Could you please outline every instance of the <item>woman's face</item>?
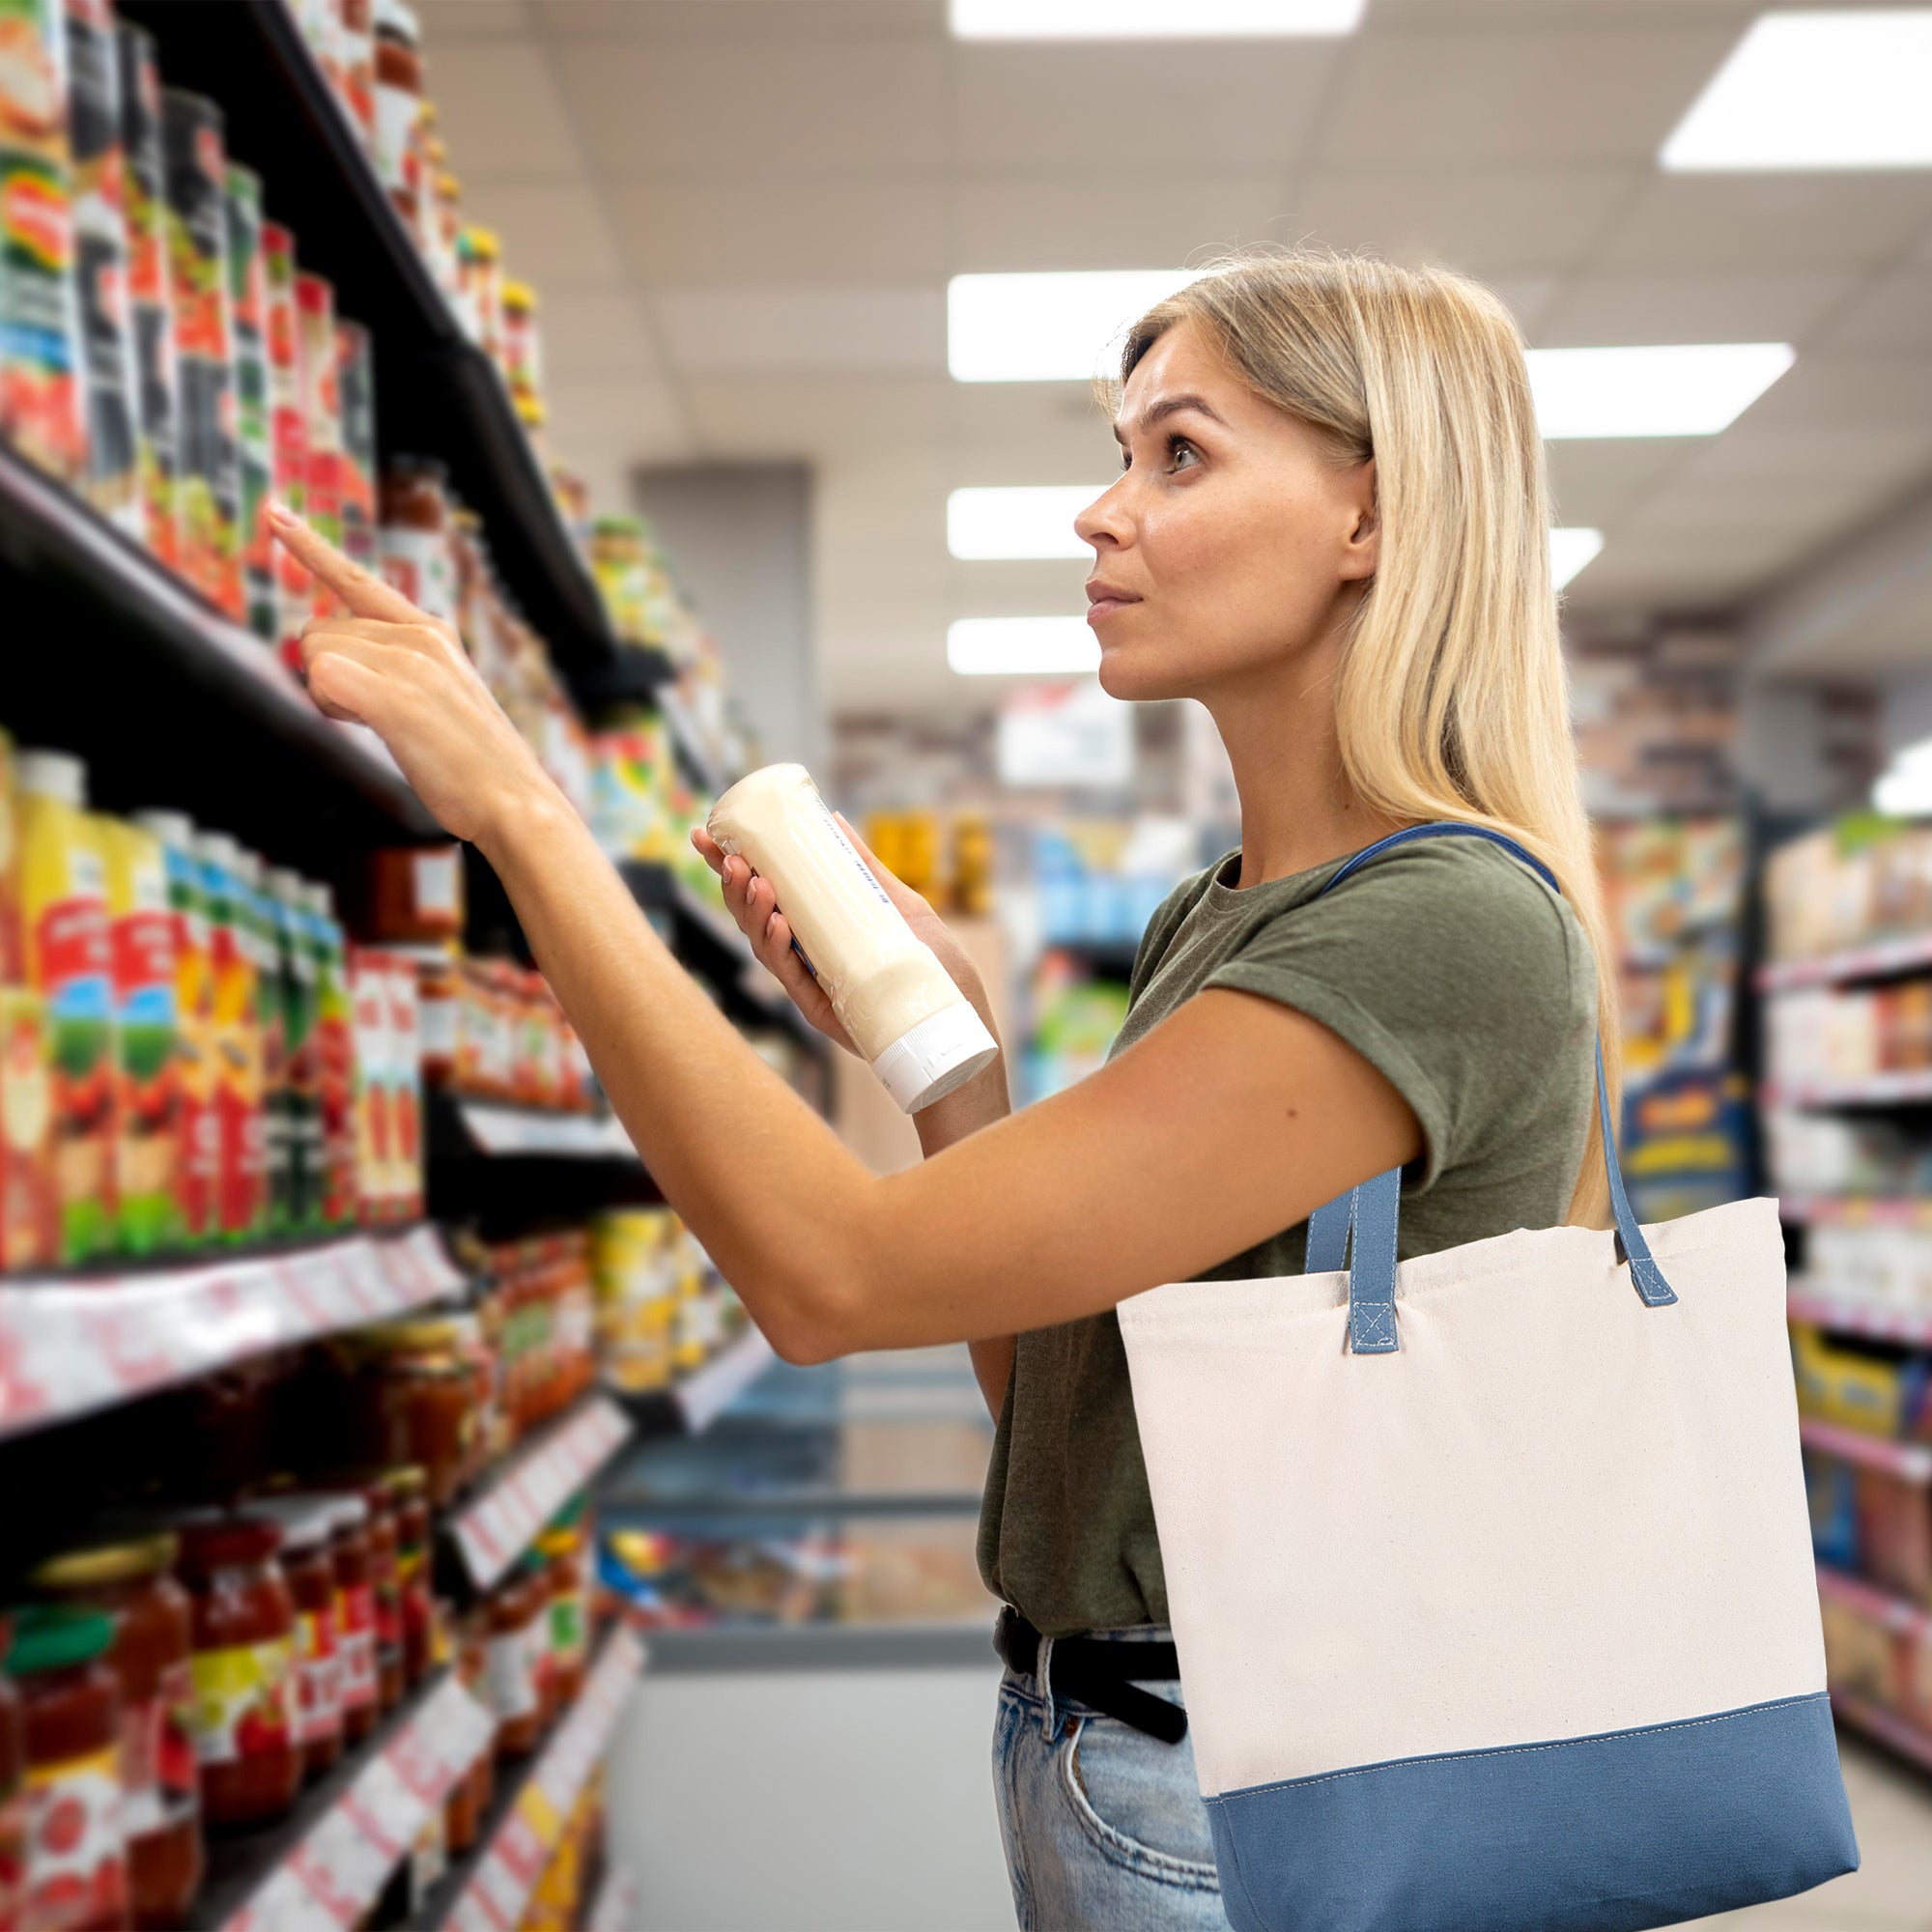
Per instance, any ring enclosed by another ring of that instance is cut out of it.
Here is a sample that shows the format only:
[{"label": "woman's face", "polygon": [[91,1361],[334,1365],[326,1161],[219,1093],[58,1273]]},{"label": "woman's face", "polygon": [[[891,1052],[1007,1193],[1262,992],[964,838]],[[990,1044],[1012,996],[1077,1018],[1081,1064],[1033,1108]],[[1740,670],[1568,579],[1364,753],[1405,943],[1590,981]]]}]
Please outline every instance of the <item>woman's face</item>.
[{"label": "woman's face", "polygon": [[1284,668],[1334,634],[1376,568],[1374,462],[1340,467],[1317,433],[1249,390],[1200,326],[1190,320],[1165,332],[1141,360],[1126,385],[1116,428],[1125,469],[1119,481],[1076,520],[1075,529],[1095,551],[1088,617],[1101,647],[1100,683],[1109,694],[1128,700],[1208,696],[1220,686]]}]

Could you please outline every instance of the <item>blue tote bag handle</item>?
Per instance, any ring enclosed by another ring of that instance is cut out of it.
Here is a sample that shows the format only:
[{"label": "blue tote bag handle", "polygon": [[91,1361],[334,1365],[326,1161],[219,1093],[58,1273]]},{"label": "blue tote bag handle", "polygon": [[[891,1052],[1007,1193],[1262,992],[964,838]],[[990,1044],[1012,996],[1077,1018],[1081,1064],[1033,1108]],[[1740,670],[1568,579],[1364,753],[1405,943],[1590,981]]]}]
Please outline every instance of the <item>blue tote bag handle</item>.
[{"label": "blue tote bag handle", "polygon": [[[1394,1305],[1401,1169],[1385,1171],[1314,1210],[1307,1223],[1307,1272],[1328,1272],[1349,1266],[1350,1351],[1358,1354],[1394,1352],[1398,1348]],[[1595,1049],[1597,1097],[1619,1262],[1629,1265],[1633,1286],[1646,1308],[1663,1307],[1678,1299],[1655,1261],[1629,1202],[1620,1171],[1600,1035]],[[1354,854],[1322,887],[1317,898],[1383,852],[1418,839],[1444,837],[1484,838],[1512,854],[1560,895],[1560,885],[1546,867],[1519,843],[1488,828],[1445,821],[1406,828]]]}]

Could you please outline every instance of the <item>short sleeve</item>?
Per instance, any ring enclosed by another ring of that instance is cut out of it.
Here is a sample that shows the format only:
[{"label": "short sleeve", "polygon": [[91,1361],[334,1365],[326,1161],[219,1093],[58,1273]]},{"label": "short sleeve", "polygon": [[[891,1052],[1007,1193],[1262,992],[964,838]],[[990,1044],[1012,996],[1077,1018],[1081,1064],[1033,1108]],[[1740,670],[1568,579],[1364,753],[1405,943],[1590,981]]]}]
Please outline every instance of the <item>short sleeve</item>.
[{"label": "short sleeve", "polygon": [[1372,863],[1321,897],[1289,908],[1260,926],[1205,982],[1270,998],[1305,1013],[1348,1042],[1392,1083],[1414,1111],[1426,1140],[1421,1171],[1410,1182],[1419,1192],[1446,1170],[1492,1156],[1511,1134],[1528,1129],[1556,1067],[1568,1067],[1594,1025],[1595,973],[1587,939],[1570,908],[1518,861],[1484,841],[1443,839],[1410,843]]}]

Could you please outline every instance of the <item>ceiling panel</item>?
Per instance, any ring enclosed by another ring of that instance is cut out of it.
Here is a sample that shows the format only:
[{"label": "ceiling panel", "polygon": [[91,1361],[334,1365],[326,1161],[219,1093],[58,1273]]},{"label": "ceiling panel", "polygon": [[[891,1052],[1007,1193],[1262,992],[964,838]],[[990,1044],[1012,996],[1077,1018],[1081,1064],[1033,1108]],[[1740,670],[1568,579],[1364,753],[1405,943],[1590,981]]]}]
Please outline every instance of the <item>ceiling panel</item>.
[{"label": "ceiling panel", "polygon": [[711,41],[743,44],[834,38],[874,38],[904,34],[942,40],[946,33],[946,0],[529,0],[548,33],[561,38]]},{"label": "ceiling panel", "polygon": [[1903,418],[1919,423],[1932,419],[1932,355],[1888,352],[1855,353],[1833,350],[1801,355],[1797,363],[1738,420],[1768,429],[1848,427],[1887,428]]},{"label": "ceiling panel", "polygon": [[1863,286],[1824,333],[1823,343],[1837,351],[1932,349],[1932,268],[1913,264],[1881,274]]},{"label": "ceiling panel", "polygon": [[1633,608],[1664,611],[1715,611],[1731,606],[1767,582],[1790,556],[1787,538],[1752,526],[1725,532],[1652,533],[1626,545],[1610,541],[1602,554],[1576,580],[1566,598],[1569,608],[1580,614]]},{"label": "ceiling panel", "polygon": [[1180,175],[1136,184],[1131,194],[1122,194],[1119,176],[1095,172],[1019,178],[966,175],[952,186],[951,246],[945,268],[952,272],[1009,271],[1184,266],[1235,248],[1295,240],[1290,196],[1277,173]]},{"label": "ceiling panel", "polygon": [[1534,329],[1534,340],[1542,346],[1804,339],[1859,282],[1856,270],[1834,270],[1709,274],[1689,271],[1586,272],[1572,278]]},{"label": "ceiling panel", "polygon": [[853,288],[662,288],[654,301],[673,361],[687,373],[801,374],[874,370],[882,372],[940,372],[945,368],[945,304],[938,289]]},{"label": "ceiling panel", "polygon": [[1625,440],[1564,441],[1548,445],[1549,481],[1558,522],[1588,526],[1610,526],[1684,462],[1692,444],[1690,439],[1631,439]]},{"label": "ceiling panel", "polygon": [[705,377],[689,379],[682,387],[707,451],[719,455],[797,458],[832,463],[848,450],[889,448],[938,440],[951,384],[947,377],[855,376],[802,377]]},{"label": "ceiling panel", "polygon": [[551,376],[547,388],[551,409],[550,442],[559,459],[572,466],[585,460],[587,452],[628,451],[633,461],[678,460],[694,451],[692,424],[679,392],[665,382],[642,376],[589,378],[567,372]]},{"label": "ceiling panel", "polygon": [[1094,565],[1091,559],[949,561],[946,582],[950,616],[1084,615],[1088,606],[1084,584]]},{"label": "ceiling panel", "polygon": [[582,160],[571,115],[553,78],[541,42],[529,39],[495,39],[429,44],[429,83],[453,168],[467,186],[506,178],[571,178],[578,174]]},{"label": "ceiling panel", "polygon": [[661,372],[662,359],[653,341],[640,298],[628,292],[558,291],[543,295],[540,320],[545,364],[569,371],[572,380],[636,376]]},{"label": "ceiling panel", "polygon": [[623,284],[626,272],[610,225],[596,196],[578,180],[531,182],[486,179],[472,190],[466,178],[464,203],[467,215],[495,229],[502,240],[507,271],[536,284],[545,302],[566,290],[613,288]]},{"label": "ceiling panel", "polygon": [[946,110],[943,57],[938,44],[910,39],[789,44],[560,41],[554,51],[570,102],[595,164],[609,177],[753,182],[876,173],[895,180],[909,172],[936,172],[944,156]]},{"label": "ceiling panel", "polygon": [[517,38],[534,32],[536,22],[528,0],[415,0],[414,9],[431,64],[432,93],[440,85],[441,50],[455,43],[474,39]]},{"label": "ceiling panel", "polygon": [[1323,161],[1378,165],[1444,160],[1463,167],[1484,162],[1650,164],[1660,144],[1736,37],[1729,24],[1645,25],[1634,19],[1624,26],[1578,25],[1519,32],[1450,29],[1367,33],[1354,49],[1324,125],[1319,152]]},{"label": "ceiling panel", "polygon": [[1922,175],[1858,173],[1805,176],[1653,174],[1629,209],[1605,237],[1597,258],[1603,269],[1681,269],[1699,270],[1876,268],[1899,251],[1932,216],[1932,170]]},{"label": "ceiling panel", "polygon": [[1334,42],[963,44],[952,49],[952,160],[961,169],[981,174],[1078,170],[1091,174],[1115,171],[1115,193],[1133,202],[1141,178],[1269,167],[1285,171],[1305,147],[1340,55]]},{"label": "ceiling panel", "polygon": [[733,183],[617,182],[608,189],[609,204],[625,254],[639,277],[648,281],[713,285],[911,280],[929,276],[936,284],[948,271],[946,185],[937,178],[901,180]]}]

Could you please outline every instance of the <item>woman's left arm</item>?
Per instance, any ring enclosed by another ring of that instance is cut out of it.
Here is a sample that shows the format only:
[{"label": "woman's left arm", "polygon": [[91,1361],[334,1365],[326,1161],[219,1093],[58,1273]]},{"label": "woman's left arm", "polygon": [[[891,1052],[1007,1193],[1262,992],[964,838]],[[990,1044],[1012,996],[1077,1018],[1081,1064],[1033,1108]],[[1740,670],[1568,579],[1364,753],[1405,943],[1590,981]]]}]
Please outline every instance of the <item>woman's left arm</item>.
[{"label": "woman's left arm", "polygon": [[984,1128],[905,1173],[874,1178],[793,1091],[751,1051],[663,946],[583,824],[497,706],[454,637],[283,514],[277,533],[355,614],[311,624],[302,643],[311,691],[324,710],[375,727],[431,810],[453,836],[474,842],[502,878],[532,947],[646,1165],[781,1353],[794,1360],[1013,1333],[1098,1312],[1160,1281],[1183,1279],[1301,1219],[1318,1204],[1420,1150],[1420,1130],[1406,1102],[1378,1072],[1330,1031],[1277,1003],[1231,989],[1208,991],[1077,1088]]}]

